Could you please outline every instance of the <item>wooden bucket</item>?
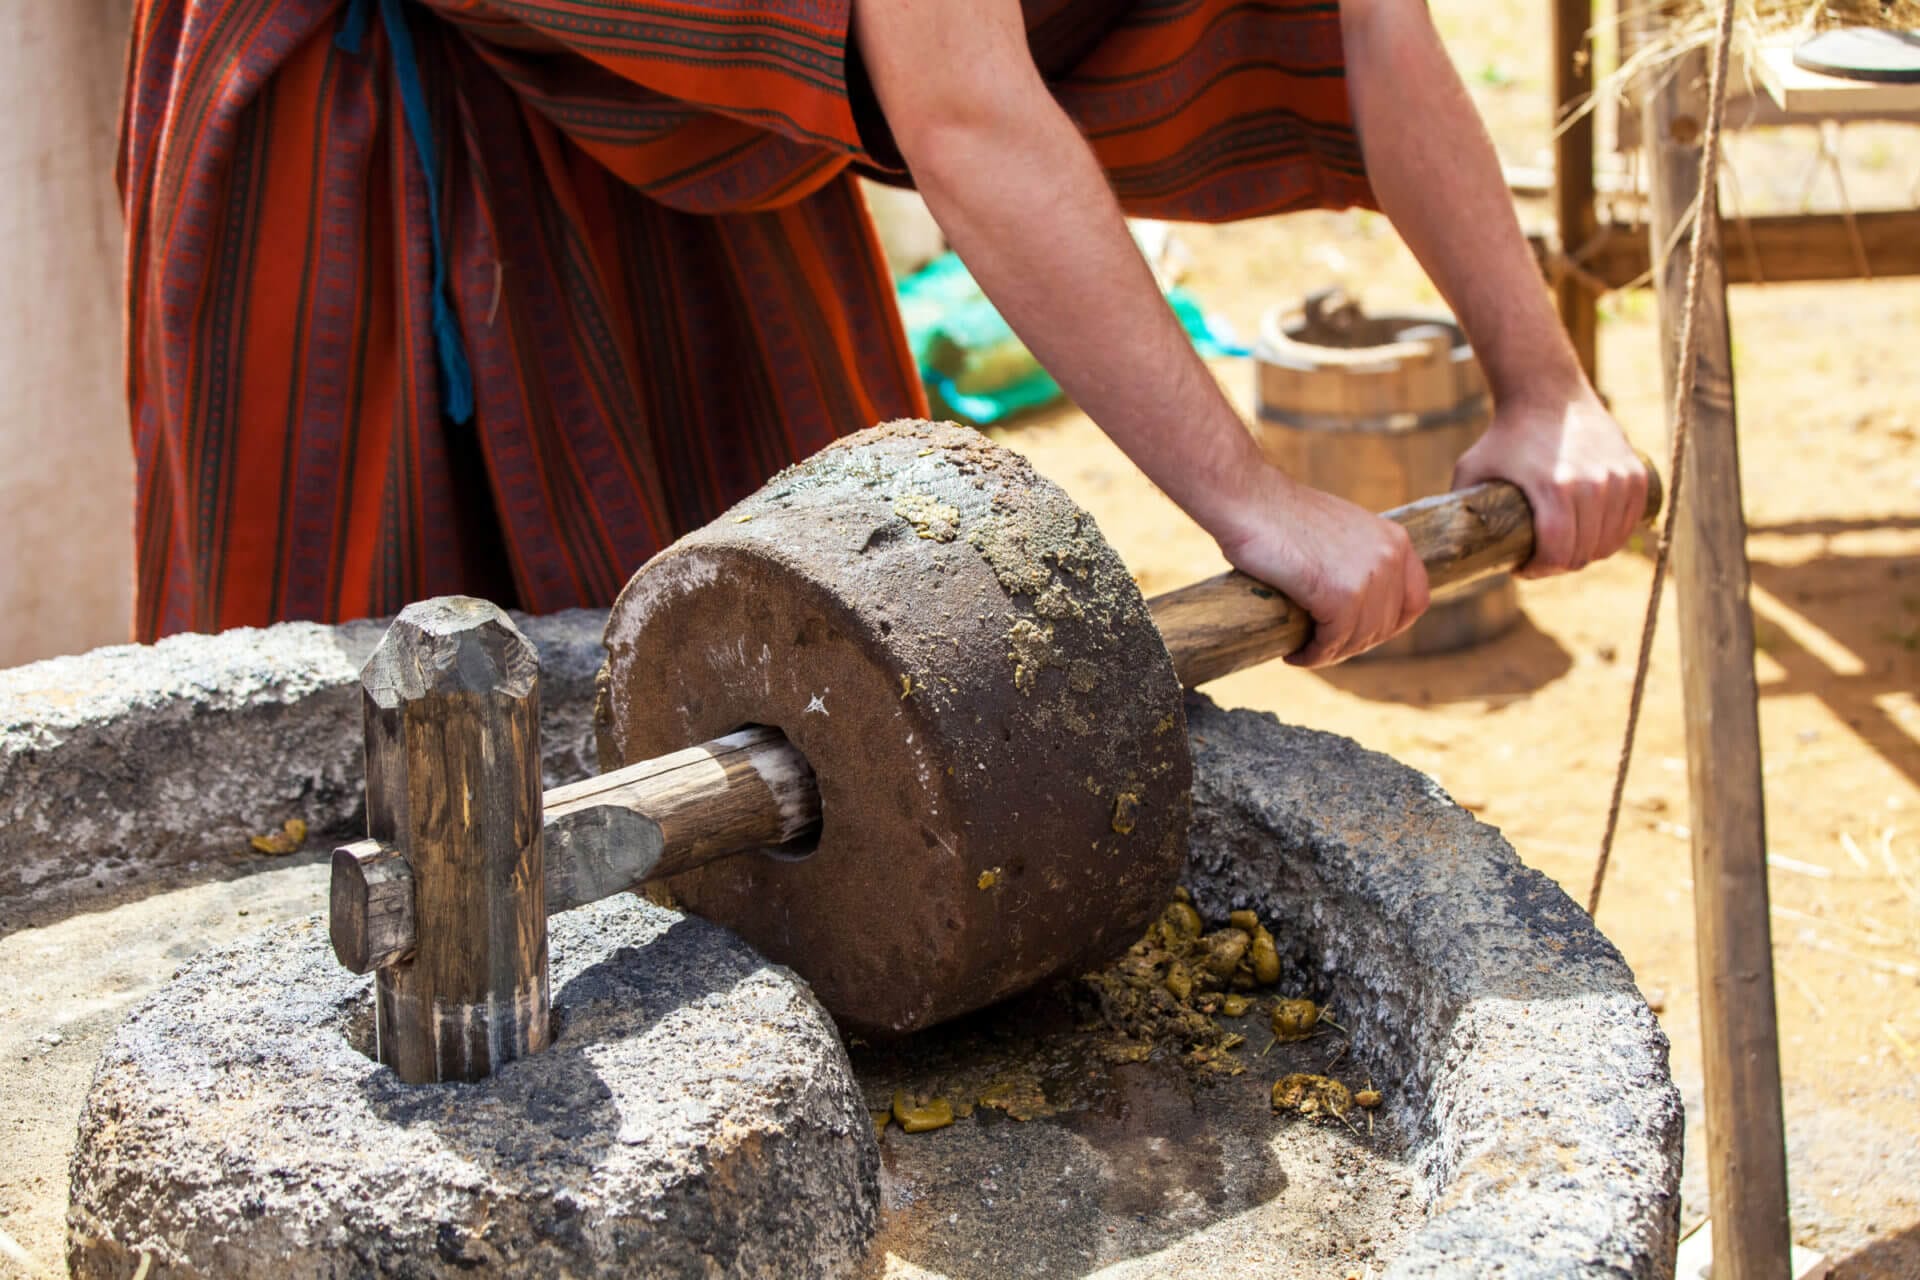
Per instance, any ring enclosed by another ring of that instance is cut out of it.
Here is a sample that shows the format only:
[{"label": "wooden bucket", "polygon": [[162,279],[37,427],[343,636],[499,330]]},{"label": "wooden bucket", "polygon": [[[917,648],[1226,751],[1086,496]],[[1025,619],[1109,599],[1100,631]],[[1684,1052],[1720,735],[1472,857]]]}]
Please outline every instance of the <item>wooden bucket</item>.
[{"label": "wooden bucket", "polygon": [[[1253,429],[1265,455],[1295,479],[1377,512],[1450,489],[1454,463],[1491,423],[1491,404],[1483,373],[1460,327],[1444,315],[1404,314],[1368,316],[1337,288],[1312,295],[1299,310],[1276,308],[1264,317],[1255,353],[1257,421]],[[1411,657],[1459,650],[1500,635],[1519,618],[1514,580],[1502,574],[1445,603],[1434,605],[1413,628],[1365,657]]]}]

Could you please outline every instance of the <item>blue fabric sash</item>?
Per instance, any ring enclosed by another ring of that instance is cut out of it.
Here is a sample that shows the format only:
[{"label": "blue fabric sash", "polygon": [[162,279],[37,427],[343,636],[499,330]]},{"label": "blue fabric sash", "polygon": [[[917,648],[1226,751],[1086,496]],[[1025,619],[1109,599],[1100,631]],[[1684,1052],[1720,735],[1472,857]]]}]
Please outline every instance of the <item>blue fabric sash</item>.
[{"label": "blue fabric sash", "polygon": [[[423,171],[428,197],[433,262],[432,323],[446,415],[457,423],[467,423],[473,414],[472,374],[459,327],[448,297],[446,261],[441,228],[439,178],[436,148],[411,33],[400,0],[377,0],[378,8],[391,45],[406,124]],[[357,56],[372,19],[376,0],[351,0],[335,40],[337,48]]]}]

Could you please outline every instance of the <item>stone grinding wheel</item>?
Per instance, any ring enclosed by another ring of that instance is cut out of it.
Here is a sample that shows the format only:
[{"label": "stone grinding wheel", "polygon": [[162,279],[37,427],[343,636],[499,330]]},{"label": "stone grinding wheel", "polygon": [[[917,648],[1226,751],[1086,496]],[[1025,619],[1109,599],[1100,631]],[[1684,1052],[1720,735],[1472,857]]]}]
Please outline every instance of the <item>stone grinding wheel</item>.
[{"label": "stone grinding wheel", "polygon": [[667,881],[676,904],[734,930],[770,958],[798,971],[847,1030],[868,1035],[901,1034],[974,1009],[1125,948],[1164,904],[1181,865],[1191,780],[1179,680],[1136,585],[1086,513],[1018,456],[957,425],[899,421],[855,434],[778,476],[723,517],[660,553],[630,581],[611,610],[597,716],[602,769],[612,769],[757,724],[781,729],[817,773],[823,818],[816,850],[806,857],[733,857]]}]

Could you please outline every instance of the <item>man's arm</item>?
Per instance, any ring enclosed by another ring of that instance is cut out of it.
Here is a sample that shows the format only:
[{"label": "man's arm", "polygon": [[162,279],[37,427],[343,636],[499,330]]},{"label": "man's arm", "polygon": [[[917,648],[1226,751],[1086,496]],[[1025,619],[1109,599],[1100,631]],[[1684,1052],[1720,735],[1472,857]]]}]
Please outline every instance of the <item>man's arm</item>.
[{"label": "man's arm", "polygon": [[1172,314],[1126,228],[1118,203],[1090,148],[1050,93],[1031,60],[1019,1],[856,0],[855,37],[895,141],[930,211],[989,298],[1063,388],[1154,482],[1212,535],[1235,566],[1285,591],[1317,620],[1313,640],[1294,660],[1305,666],[1333,663],[1390,638],[1413,622],[1427,605],[1427,577],[1402,529],[1339,499],[1297,484],[1266,462]]},{"label": "man's arm", "polygon": [[1621,549],[1641,516],[1647,485],[1646,471],[1584,377],[1525,243],[1490,140],[1431,22],[1424,0],[1341,0],[1349,88],[1371,184],[1384,211],[1453,307],[1487,372],[1497,412],[1489,433],[1460,459],[1454,480],[1459,487],[1497,476],[1519,485],[1533,507],[1537,553],[1525,572],[1533,577],[1578,568]]}]

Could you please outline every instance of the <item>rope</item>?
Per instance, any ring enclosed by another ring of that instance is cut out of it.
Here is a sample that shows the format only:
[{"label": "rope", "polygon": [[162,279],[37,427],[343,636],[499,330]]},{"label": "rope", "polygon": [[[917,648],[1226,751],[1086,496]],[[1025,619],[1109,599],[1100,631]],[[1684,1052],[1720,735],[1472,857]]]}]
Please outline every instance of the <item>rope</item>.
[{"label": "rope", "polygon": [[1652,582],[1642,629],[1627,718],[1608,813],[1588,900],[1590,917],[1597,912],[1615,838],[1650,665],[1651,652],[1681,501],[1685,473],[1684,466],[1697,374],[1700,302],[1708,228],[1717,219],[1720,139],[1736,0],[1722,0],[1713,46],[1708,93],[1708,107],[1684,298],[1684,315],[1674,399],[1673,430],[1669,463],[1667,512],[1655,551]]},{"label": "rope", "polygon": [[1736,224],[1739,229],[1748,264],[1750,283],[1761,285],[1766,283],[1750,218],[1746,211],[1743,192],[1738,175],[1737,165],[1728,163],[1725,167],[1726,175],[1733,190],[1735,209],[1734,213]]},{"label": "rope", "polygon": [[1833,128],[1830,138],[1823,125],[1822,136],[1823,148],[1827,149],[1829,165],[1840,202],[1844,225],[1847,229],[1857,268],[1862,279],[1874,279],[1868,254],[1845,183],[1843,167],[1838,149],[1838,142],[1842,127],[1838,122],[1824,122]]},{"label": "rope", "polygon": [[[1603,250],[1610,238],[1610,233],[1603,226],[1576,252],[1569,254],[1556,235],[1545,241],[1537,254],[1551,287],[1556,289],[1563,280],[1573,277],[1597,300],[1615,291],[1614,287],[1588,267],[1588,263]],[[1635,287],[1632,283],[1622,288]]]}]

